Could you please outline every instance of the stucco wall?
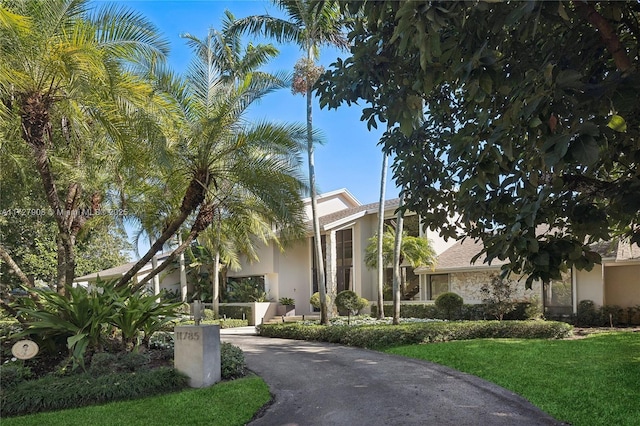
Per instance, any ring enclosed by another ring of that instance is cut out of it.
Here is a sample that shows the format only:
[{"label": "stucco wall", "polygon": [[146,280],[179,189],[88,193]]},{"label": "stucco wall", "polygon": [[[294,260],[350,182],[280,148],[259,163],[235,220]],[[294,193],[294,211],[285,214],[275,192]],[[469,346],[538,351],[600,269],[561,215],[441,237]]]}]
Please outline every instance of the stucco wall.
[{"label": "stucco wall", "polygon": [[229,271],[227,276],[232,277],[257,276],[278,272],[276,266],[276,258],[278,249],[271,245],[265,245],[259,242],[259,248],[257,249],[258,261],[252,263],[248,262],[245,256],[241,256],[241,261],[242,269],[238,271]]},{"label": "stucco wall", "polygon": [[278,269],[277,283],[279,287],[277,297],[289,297],[295,299],[296,313],[298,315],[311,313],[311,308],[309,301],[311,296],[312,282],[312,272],[310,239],[291,246],[283,253],[277,253],[277,271]]},{"label": "stucco wall", "polygon": [[575,271],[576,279],[576,299],[578,303],[583,300],[590,300],[598,305],[602,305],[604,302],[604,292],[602,282],[602,265],[595,265],[591,271],[581,270]]},{"label": "stucco wall", "polygon": [[608,305],[618,305],[622,307],[628,307],[640,305],[640,265],[628,265],[626,266],[610,266],[605,268],[605,286],[604,303]]},{"label": "stucco wall", "polygon": [[[480,271],[458,272],[449,274],[449,290],[460,295],[466,304],[473,304],[482,303],[482,295],[479,289],[485,284],[491,283],[492,275],[499,273],[499,269],[490,271]],[[513,298],[521,301],[530,300],[535,296],[540,300],[542,292],[540,282],[534,282],[531,289],[526,289],[525,279],[518,280],[519,276],[511,279],[515,281]]]}]

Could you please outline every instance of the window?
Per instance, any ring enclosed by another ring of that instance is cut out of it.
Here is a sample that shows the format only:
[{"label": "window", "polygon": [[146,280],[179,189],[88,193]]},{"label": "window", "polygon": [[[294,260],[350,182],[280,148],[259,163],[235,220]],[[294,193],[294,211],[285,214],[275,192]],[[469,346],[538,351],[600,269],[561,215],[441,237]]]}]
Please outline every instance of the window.
[{"label": "window", "polygon": [[568,272],[563,275],[561,280],[554,280],[549,283],[543,285],[544,313],[551,315],[570,315],[573,311],[572,273]]},{"label": "window", "polygon": [[427,275],[427,296],[428,300],[434,300],[441,294],[449,291],[449,278],[448,274],[439,274],[435,275]]},{"label": "window", "polygon": [[353,290],[352,280],[353,258],[353,252],[352,229],[346,229],[336,232],[336,246],[337,280],[337,292],[339,293],[344,290]]}]

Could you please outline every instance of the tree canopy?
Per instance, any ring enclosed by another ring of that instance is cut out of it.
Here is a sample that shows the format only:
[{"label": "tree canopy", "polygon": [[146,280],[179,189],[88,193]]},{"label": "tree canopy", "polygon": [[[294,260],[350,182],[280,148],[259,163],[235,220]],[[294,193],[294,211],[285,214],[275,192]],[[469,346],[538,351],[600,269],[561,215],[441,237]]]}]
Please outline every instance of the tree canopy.
[{"label": "tree canopy", "polygon": [[517,2],[341,1],[343,13],[356,16],[350,31],[351,56],[333,64],[316,86],[323,106],[333,107],[365,100],[362,117],[372,128],[385,121],[389,127],[381,141],[387,151],[396,155],[393,167],[396,183],[405,188],[406,209],[420,213],[427,227],[449,237],[482,239],[487,260],[508,260],[503,270],[528,274],[528,285],[535,279],[553,280],[568,268],[589,269],[602,260],[589,244],[618,238],[640,246],[640,131],[639,72],[640,2],[527,1]]}]

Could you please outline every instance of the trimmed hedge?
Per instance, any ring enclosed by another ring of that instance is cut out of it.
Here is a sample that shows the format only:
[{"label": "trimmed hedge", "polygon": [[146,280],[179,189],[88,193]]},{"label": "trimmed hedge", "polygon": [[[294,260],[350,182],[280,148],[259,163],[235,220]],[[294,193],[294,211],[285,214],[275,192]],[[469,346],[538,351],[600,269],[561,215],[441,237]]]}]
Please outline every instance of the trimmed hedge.
[{"label": "trimmed hedge", "polygon": [[564,338],[571,335],[573,327],[567,323],[546,321],[475,321],[471,322],[437,322],[404,324],[393,326],[385,325],[363,326],[335,326],[305,325],[297,323],[269,324],[257,326],[259,336],[319,341],[376,349],[400,345],[475,339],[480,338],[530,338],[553,339]]},{"label": "trimmed hedge", "polygon": [[50,375],[42,379],[23,382],[8,390],[0,389],[0,417],[30,414],[38,412],[58,410],[92,405],[114,401],[134,399],[182,390],[188,386],[188,378],[173,368],[159,368],[157,369],[132,373],[118,373],[94,377],[89,373],[78,374],[65,377],[58,377]]},{"label": "trimmed hedge", "polygon": [[[407,318],[446,319],[446,313],[434,304],[401,304],[400,309],[400,318]],[[472,321],[488,319],[494,319],[494,316],[485,313],[485,304],[465,304],[459,309],[453,310],[451,320],[463,320]],[[537,315],[530,302],[518,302],[515,310],[503,316],[505,320],[521,320],[536,319]],[[384,308],[385,316],[390,316],[393,311],[393,305],[384,303]],[[371,316],[377,317],[377,306],[371,305]]]}]

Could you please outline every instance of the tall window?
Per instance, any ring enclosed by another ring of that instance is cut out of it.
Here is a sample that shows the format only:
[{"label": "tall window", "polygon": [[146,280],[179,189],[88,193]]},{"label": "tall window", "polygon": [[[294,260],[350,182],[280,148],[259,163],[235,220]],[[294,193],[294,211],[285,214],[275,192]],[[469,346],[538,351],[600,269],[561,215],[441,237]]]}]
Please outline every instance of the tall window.
[{"label": "tall window", "polygon": [[449,279],[448,274],[438,274],[434,275],[427,275],[427,293],[428,300],[435,300],[439,295],[443,293],[448,292],[449,286]]},{"label": "tall window", "polygon": [[337,292],[339,293],[344,290],[353,290],[352,278],[353,264],[353,250],[352,229],[346,229],[336,232],[336,245],[337,279]]},{"label": "tall window", "polygon": [[544,310],[546,314],[555,315],[570,315],[573,311],[572,273],[568,272],[563,275],[561,280],[554,280],[549,283],[543,285]]}]

